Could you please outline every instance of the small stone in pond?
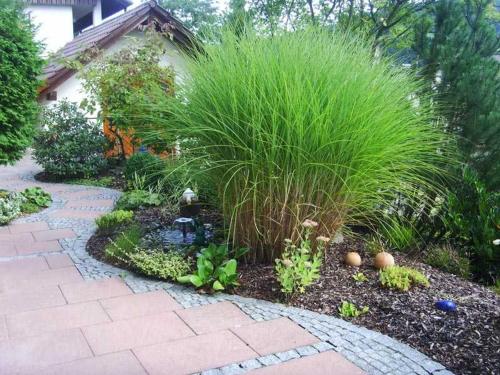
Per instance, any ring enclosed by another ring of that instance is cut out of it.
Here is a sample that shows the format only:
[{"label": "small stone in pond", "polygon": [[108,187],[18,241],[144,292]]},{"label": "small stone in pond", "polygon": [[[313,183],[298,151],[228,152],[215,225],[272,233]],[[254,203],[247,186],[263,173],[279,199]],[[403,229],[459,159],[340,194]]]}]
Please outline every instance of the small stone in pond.
[{"label": "small stone in pond", "polygon": [[435,303],[435,307],[440,310],[447,312],[456,311],[456,305],[453,301],[447,300],[440,300]]}]

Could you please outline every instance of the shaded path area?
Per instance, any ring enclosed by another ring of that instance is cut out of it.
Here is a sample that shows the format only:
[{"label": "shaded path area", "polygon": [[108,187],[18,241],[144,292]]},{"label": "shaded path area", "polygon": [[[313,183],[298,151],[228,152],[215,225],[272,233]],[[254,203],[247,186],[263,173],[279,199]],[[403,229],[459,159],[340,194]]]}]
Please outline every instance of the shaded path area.
[{"label": "shaded path area", "polygon": [[0,188],[18,190],[31,186],[39,186],[53,194],[52,206],[37,214],[20,218],[8,226],[0,227],[0,374],[238,374],[242,373],[261,374],[450,374],[445,368],[412,348],[388,337],[333,317],[272,303],[223,294],[213,296],[201,295],[186,287],[142,278],[91,258],[85,251],[85,245],[95,229],[94,219],[112,208],[120,192],[104,188],[36,182],[32,176],[40,170],[27,156],[14,166],[0,168]]}]

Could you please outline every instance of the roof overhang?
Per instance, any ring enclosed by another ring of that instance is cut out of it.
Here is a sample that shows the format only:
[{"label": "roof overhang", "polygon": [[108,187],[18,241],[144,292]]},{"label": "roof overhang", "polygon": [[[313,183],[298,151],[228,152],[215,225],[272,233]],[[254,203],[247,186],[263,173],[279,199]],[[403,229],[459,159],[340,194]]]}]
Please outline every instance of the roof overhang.
[{"label": "roof overhang", "polygon": [[[157,21],[161,25],[167,24],[173,37],[173,41],[188,53],[202,49],[201,43],[192,32],[187,29],[183,24],[164,9],[157,5],[155,1],[150,1],[126,13],[132,12],[132,16],[115,29],[105,35],[90,46],[83,48],[77,52],[70,51],[77,58],[83,52],[90,48],[106,49],[118,39],[136,28],[145,22]],[[40,95],[52,90],[77,72],[75,70],[62,65],[45,79],[44,86],[40,89],[39,94]],[[86,39],[84,34],[99,27],[105,28],[107,20],[101,24],[79,35],[75,40],[79,37]],[[66,46],[62,48],[63,56],[66,48],[73,42],[69,42]],[[78,50],[78,47],[73,44],[70,48]],[[118,16],[110,21],[116,20]]]}]

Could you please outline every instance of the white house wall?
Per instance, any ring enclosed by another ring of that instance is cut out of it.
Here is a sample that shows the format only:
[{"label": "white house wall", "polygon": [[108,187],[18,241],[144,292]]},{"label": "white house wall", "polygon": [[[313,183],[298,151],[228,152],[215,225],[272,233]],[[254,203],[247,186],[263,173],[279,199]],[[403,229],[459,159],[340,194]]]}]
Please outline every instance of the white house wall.
[{"label": "white house wall", "polygon": [[26,11],[29,15],[34,25],[38,28],[36,32],[36,40],[42,42],[45,46],[44,55],[47,56],[50,52],[55,52],[73,39],[73,15],[71,6],[58,6],[50,5],[46,6],[40,5],[26,7]]},{"label": "white house wall", "polygon": [[[54,105],[59,101],[65,99],[72,102],[80,103],[86,96],[79,78],[76,73],[69,78],[50,91],[57,91],[57,101],[48,101],[44,98],[39,102],[43,105]],[[180,49],[173,43],[165,38],[165,47],[166,53],[161,57],[160,65],[165,66],[171,66],[176,74],[176,82],[181,82],[186,75],[186,62]],[[115,53],[121,49],[134,44],[133,40],[144,41],[145,36],[143,32],[139,31],[133,31],[119,39],[105,50],[104,54],[109,55]],[[96,117],[97,112],[89,115],[90,118]]]}]

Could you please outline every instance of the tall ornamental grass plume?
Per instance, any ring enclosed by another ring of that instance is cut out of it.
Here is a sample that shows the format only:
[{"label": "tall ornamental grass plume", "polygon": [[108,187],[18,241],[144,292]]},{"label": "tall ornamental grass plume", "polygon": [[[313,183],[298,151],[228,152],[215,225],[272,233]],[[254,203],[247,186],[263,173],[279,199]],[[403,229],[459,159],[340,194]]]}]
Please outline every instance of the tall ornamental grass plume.
[{"label": "tall ornamental grass plume", "polygon": [[253,248],[253,260],[270,262],[280,255],[285,237],[297,242],[302,231],[301,224],[306,218],[318,222],[317,233],[332,234],[345,224],[372,223],[381,217],[380,211],[393,200],[396,193],[414,192],[415,187],[435,190],[435,176],[440,174],[445,144],[442,133],[433,120],[428,98],[417,98],[416,93],[421,92],[421,84],[409,72],[395,66],[390,59],[374,59],[369,45],[353,35],[311,29],[267,38],[249,34],[239,38],[225,33],[220,44],[207,46],[205,52],[189,61],[189,77],[180,88],[176,99],[166,99],[164,104],[157,107],[155,123],[160,125],[153,137],[177,136],[177,140],[189,140],[190,147],[182,151],[198,163],[202,160],[209,183],[217,193],[230,231],[229,236],[236,245]]}]

